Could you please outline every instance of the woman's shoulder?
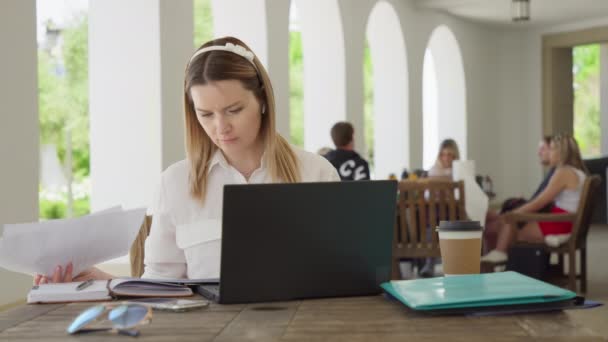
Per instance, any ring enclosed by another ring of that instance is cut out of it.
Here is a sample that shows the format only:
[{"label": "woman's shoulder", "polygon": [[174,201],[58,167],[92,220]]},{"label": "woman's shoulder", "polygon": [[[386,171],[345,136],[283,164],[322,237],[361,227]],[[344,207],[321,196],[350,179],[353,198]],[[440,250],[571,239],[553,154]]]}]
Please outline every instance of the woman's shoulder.
[{"label": "woman's shoulder", "polygon": [[182,180],[185,176],[186,181],[189,173],[190,165],[188,160],[184,159],[174,163],[169,166],[162,172],[162,176],[165,181],[176,180]]},{"label": "woman's shoulder", "polygon": [[298,160],[301,176],[303,182],[328,181],[339,180],[339,177],[335,168],[326,158],[315,153],[310,152],[296,146],[290,145]]},{"label": "woman's shoulder", "polygon": [[189,192],[188,188],[189,184],[188,184],[190,168],[190,164],[188,160],[181,160],[172,164],[163,171],[161,175],[161,191],[166,195],[173,199],[186,197]]}]

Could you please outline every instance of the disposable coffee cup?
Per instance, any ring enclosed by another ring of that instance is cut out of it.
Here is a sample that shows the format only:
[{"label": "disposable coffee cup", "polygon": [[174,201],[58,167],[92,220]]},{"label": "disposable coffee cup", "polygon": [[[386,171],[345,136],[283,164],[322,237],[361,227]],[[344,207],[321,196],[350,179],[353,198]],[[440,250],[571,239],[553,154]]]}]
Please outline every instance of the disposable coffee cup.
[{"label": "disposable coffee cup", "polygon": [[439,237],[440,248],[443,265],[443,269],[445,276],[472,274],[480,274],[481,239],[483,229],[479,221],[441,221],[437,229]]}]

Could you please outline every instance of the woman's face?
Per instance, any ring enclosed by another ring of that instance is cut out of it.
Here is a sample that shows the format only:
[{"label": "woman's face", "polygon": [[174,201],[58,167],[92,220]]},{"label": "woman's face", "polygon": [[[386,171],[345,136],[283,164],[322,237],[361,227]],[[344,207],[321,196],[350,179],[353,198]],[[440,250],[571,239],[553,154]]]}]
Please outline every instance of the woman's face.
[{"label": "woman's face", "polygon": [[561,157],[559,151],[559,147],[556,143],[552,141],[550,144],[549,153],[549,165],[551,166],[555,166],[559,164],[561,160]]},{"label": "woman's face", "polygon": [[453,162],[455,158],[455,156],[452,150],[448,148],[445,148],[441,150],[440,155],[440,161],[443,167],[446,168],[451,168]]},{"label": "woman's face", "polygon": [[239,80],[224,80],[209,83],[205,85],[196,85],[191,87],[190,91],[198,121],[206,133],[211,139],[225,154],[236,154],[249,151],[262,141],[259,136],[261,121],[261,107],[259,102],[252,91],[245,89]]}]

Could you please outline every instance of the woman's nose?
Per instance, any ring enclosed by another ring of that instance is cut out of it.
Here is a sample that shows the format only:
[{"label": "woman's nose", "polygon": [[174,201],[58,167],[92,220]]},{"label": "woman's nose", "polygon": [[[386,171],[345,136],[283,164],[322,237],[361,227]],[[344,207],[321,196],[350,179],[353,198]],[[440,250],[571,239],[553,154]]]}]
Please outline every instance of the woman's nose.
[{"label": "woman's nose", "polygon": [[231,125],[229,120],[226,115],[221,114],[216,116],[217,117],[217,121],[216,125],[218,133],[222,134],[225,133],[229,132],[230,130]]}]

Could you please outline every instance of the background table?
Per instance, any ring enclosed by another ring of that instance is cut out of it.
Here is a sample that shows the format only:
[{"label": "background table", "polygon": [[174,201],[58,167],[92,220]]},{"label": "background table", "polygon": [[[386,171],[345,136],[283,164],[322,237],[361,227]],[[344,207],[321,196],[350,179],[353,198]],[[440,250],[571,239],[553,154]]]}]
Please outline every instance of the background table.
[{"label": "background table", "polygon": [[[142,327],[138,341],[241,341],[245,340],[266,341],[397,341],[411,340],[464,341],[519,341],[523,339],[595,341],[605,340],[590,329],[570,319],[566,312],[536,314],[513,316],[479,317],[448,316],[428,317],[415,313],[395,302],[390,301],[381,296],[367,297],[337,298],[275,303],[240,305],[222,305],[212,304],[207,308],[201,310],[179,313],[155,311],[152,323]],[[70,336],[65,333],[66,327],[77,314],[93,303],[76,303],[72,304],[25,305],[0,313],[0,341],[59,341],[68,340],[91,341],[130,341],[130,337],[101,332],[91,334]]]}]

